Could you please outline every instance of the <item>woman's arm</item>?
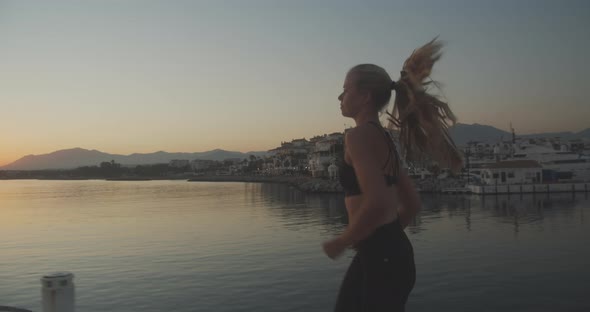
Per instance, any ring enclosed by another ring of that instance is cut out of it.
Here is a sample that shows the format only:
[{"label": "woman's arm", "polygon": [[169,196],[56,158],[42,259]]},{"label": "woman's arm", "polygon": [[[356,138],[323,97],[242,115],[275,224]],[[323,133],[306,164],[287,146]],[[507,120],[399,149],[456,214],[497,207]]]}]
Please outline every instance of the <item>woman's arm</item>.
[{"label": "woman's arm", "polygon": [[400,222],[404,229],[411,221],[417,213],[421,206],[421,203],[419,195],[410,177],[404,172],[400,172],[398,180],[397,192],[401,203],[401,205],[398,205],[398,210]]}]

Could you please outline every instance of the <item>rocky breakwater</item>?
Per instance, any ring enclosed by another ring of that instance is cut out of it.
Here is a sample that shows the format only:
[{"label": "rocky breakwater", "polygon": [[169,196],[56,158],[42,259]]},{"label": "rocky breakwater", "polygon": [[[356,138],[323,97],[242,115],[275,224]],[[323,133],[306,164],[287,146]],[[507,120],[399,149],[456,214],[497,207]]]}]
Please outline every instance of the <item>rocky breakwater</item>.
[{"label": "rocky breakwater", "polygon": [[419,180],[421,179],[414,180],[414,183],[420,192],[431,193],[437,193],[441,192],[444,188],[459,188],[465,186],[465,181],[461,179],[457,178],[447,178],[443,179],[425,179]]},{"label": "rocky breakwater", "polygon": [[295,186],[302,191],[307,192],[322,193],[320,192],[327,193],[325,192],[332,193],[338,193],[343,192],[343,190],[339,182],[339,181],[323,179],[316,179],[310,178],[309,180],[299,183]]},{"label": "rocky breakwater", "polygon": [[[262,183],[276,183],[287,184],[304,192],[315,193],[341,193],[343,190],[338,180],[334,180],[314,178],[307,176],[264,176],[254,175],[250,176],[242,175],[209,175],[207,176],[199,176],[190,178],[188,181],[193,182],[236,182]],[[465,185],[465,181],[457,178],[448,178],[444,179],[433,179],[413,180],[419,192],[428,193],[439,193],[443,188],[462,187]]]}]

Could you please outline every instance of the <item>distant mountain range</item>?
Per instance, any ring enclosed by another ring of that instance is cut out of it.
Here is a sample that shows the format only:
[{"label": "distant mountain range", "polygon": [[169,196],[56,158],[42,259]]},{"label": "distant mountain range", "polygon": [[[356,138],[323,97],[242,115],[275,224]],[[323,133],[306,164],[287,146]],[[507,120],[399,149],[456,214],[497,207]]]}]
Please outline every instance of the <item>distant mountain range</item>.
[{"label": "distant mountain range", "polygon": [[[465,145],[470,141],[487,141],[510,140],[512,136],[511,132],[504,131],[488,125],[472,124],[471,125],[458,123],[450,129],[450,133],[456,144],[460,146]],[[590,128],[576,133],[572,132],[558,132],[531,134],[523,135],[516,133],[516,136],[522,138],[549,137],[559,137],[563,139],[579,139],[586,138],[590,139]]]},{"label": "distant mountain range", "polygon": [[[221,160],[235,158],[247,158],[251,155],[264,156],[269,153],[264,151],[244,153],[217,149],[211,151],[192,153],[170,153],[162,151],[153,153],[124,155],[110,154],[94,150],[88,150],[80,148],[61,150],[41,155],[29,155],[0,168],[2,170],[29,170],[52,169],[69,169],[84,166],[98,165],[102,162],[112,160],[123,165],[141,165],[161,163],[166,163],[175,159],[192,159]],[[507,140],[511,139],[511,133],[487,125],[473,124],[458,124],[450,129],[450,133],[457,145],[461,146],[470,141],[490,141]],[[516,135],[522,138],[547,137],[560,137],[564,139],[590,138],[590,128],[576,133],[570,132],[544,133],[523,135]]]},{"label": "distant mountain range", "polygon": [[91,166],[98,165],[102,162],[113,160],[122,165],[142,165],[164,163],[168,163],[172,160],[177,159],[189,159],[220,160],[240,158],[247,158],[251,155],[258,156],[265,156],[269,152],[250,152],[246,153],[216,149],[211,151],[191,153],[170,153],[162,151],[151,153],[142,154],[136,153],[129,155],[110,154],[94,150],[90,150],[79,148],[72,148],[53,152],[48,154],[38,155],[28,155],[10,164],[0,167],[1,170],[30,170],[53,169],[70,169],[85,166]]}]

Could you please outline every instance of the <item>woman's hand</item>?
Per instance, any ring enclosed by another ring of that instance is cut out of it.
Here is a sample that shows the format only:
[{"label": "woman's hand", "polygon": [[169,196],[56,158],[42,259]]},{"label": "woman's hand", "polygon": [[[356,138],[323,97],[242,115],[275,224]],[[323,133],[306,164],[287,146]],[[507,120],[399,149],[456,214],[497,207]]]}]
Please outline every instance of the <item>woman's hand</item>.
[{"label": "woman's hand", "polygon": [[347,245],[340,237],[327,241],[323,243],[323,249],[326,255],[330,258],[334,260],[341,256],[345,250],[348,246]]}]

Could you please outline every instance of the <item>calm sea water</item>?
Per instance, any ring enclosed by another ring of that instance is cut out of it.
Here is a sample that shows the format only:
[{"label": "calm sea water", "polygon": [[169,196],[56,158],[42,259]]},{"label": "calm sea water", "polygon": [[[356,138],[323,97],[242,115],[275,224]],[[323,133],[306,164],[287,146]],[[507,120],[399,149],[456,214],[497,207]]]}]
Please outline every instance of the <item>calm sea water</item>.
[{"label": "calm sea water", "polygon": [[[16,306],[40,311],[40,276],[57,271],[72,271],[75,275],[77,312],[110,311],[331,311],[338,288],[353,252],[335,262],[323,256],[320,243],[342,231],[347,221],[342,195],[308,195],[282,185],[246,183],[193,183],[177,181],[114,182],[100,181],[0,181],[0,305]],[[407,311],[590,311],[590,201],[587,194],[565,194],[485,197],[467,196],[423,196],[424,207],[414,223],[406,230],[415,250],[418,282],[408,302]]]}]

